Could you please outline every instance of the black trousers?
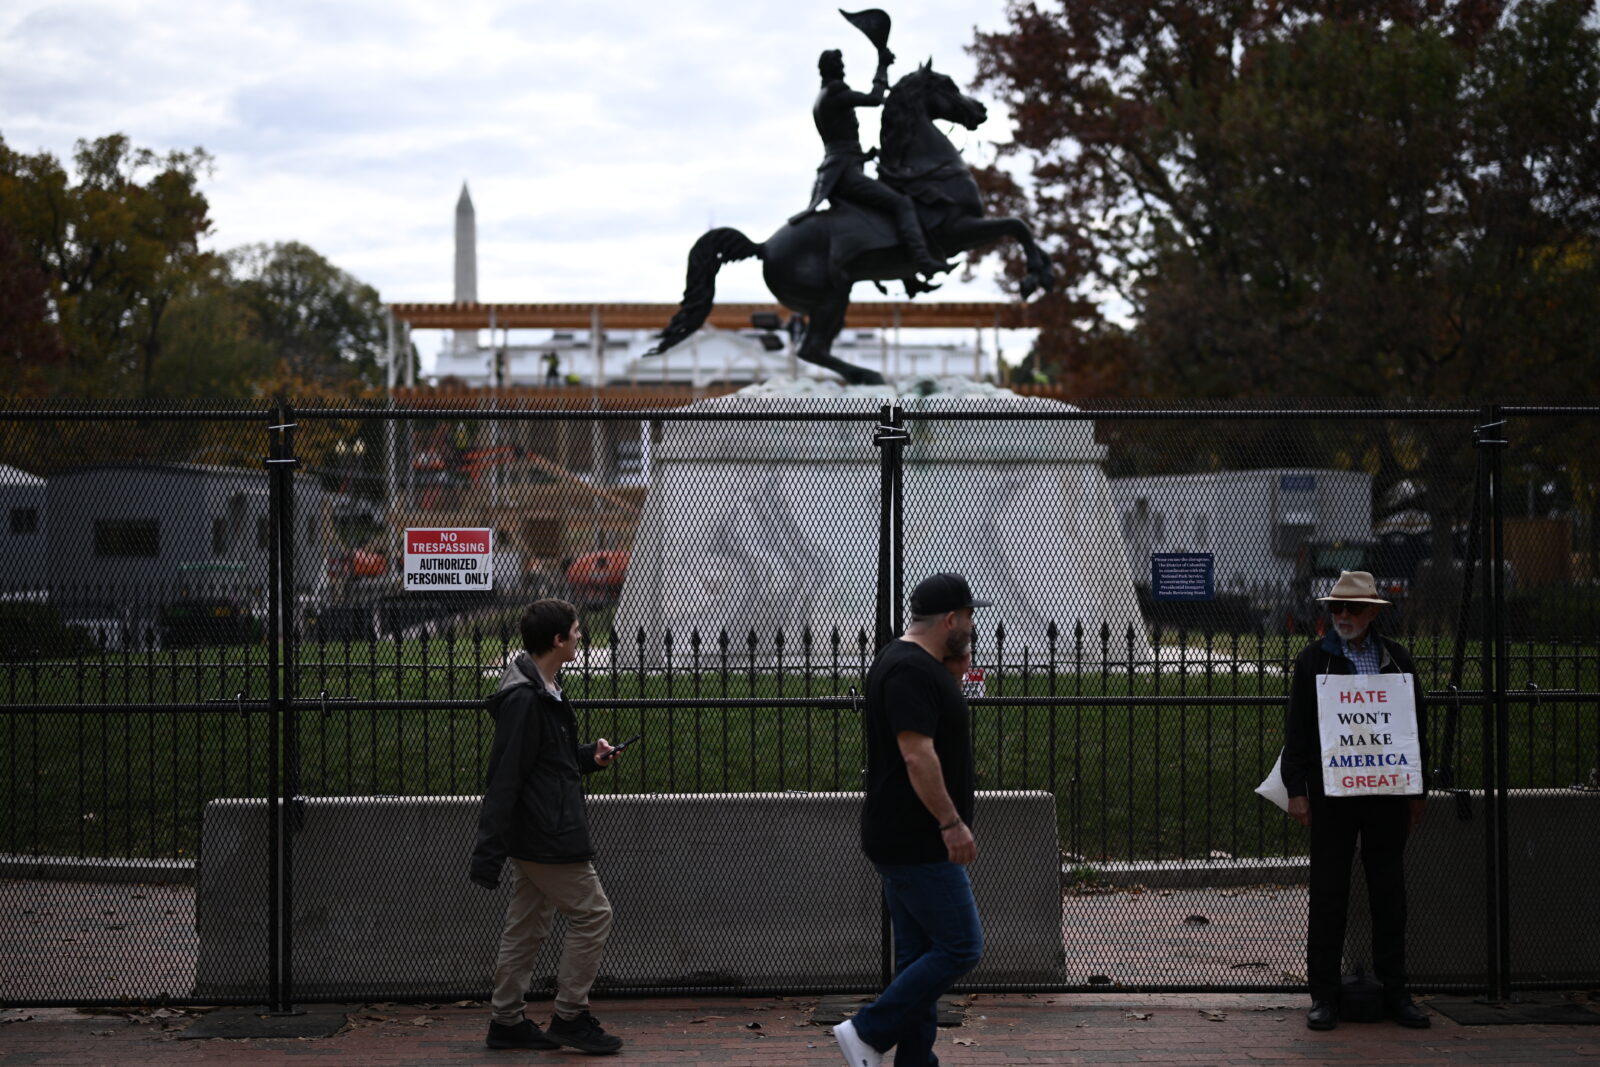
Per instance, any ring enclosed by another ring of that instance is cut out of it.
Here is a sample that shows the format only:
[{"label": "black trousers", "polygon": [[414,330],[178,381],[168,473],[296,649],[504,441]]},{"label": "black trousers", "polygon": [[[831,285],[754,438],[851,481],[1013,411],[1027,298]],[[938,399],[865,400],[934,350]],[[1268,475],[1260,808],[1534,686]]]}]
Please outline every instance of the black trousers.
[{"label": "black trousers", "polygon": [[1386,995],[1399,995],[1406,988],[1405,947],[1406,904],[1403,853],[1409,831],[1410,799],[1404,796],[1336,797],[1311,796],[1310,893],[1307,941],[1307,976],[1313,1000],[1338,1000],[1353,859],[1359,838],[1371,914],[1372,943],[1372,973],[1383,983]]}]

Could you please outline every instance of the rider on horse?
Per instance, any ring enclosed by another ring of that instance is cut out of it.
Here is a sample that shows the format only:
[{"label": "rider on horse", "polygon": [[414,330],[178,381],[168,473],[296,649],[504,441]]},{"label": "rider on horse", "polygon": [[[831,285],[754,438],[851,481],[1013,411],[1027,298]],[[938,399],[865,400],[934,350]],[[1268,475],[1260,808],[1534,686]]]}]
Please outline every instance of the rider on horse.
[{"label": "rider on horse", "polygon": [[813,107],[814,122],[825,146],[825,158],[819,167],[808,207],[788,220],[795,225],[817,211],[824,199],[848,201],[886,214],[893,219],[899,239],[910,254],[916,271],[927,276],[950,268],[931,254],[911,198],[866,175],[862,166],[871,156],[861,149],[855,108],[882,106],[888,86],[887,68],[894,58],[885,46],[879,48],[879,62],[870,93],[854,92],[844,80],[844,66],[840,50],[823,51],[817,63],[823,84]]}]

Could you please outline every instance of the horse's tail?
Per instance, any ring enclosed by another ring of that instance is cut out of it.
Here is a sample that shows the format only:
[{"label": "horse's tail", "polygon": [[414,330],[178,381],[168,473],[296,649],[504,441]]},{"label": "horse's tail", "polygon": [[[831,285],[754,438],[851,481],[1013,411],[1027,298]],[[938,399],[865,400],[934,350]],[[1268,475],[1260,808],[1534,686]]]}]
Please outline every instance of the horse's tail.
[{"label": "horse's tail", "polygon": [[716,275],[723,264],[764,255],[764,246],[753,243],[736,228],[718,228],[709,231],[696,241],[689,254],[685,290],[680,306],[649,355],[660,354],[677,345],[697,331],[707,319],[713,306]]}]

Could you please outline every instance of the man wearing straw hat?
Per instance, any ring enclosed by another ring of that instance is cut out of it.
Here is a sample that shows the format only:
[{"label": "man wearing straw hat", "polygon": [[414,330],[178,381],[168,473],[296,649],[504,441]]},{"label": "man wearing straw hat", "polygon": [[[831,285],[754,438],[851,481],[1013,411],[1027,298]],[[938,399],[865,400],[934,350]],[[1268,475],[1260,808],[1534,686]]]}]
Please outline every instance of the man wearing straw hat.
[{"label": "man wearing straw hat", "polygon": [[[1310,829],[1310,895],[1307,940],[1307,974],[1312,1004],[1306,1020],[1309,1029],[1328,1030],[1337,1026],[1346,920],[1353,856],[1359,838],[1372,918],[1373,972],[1383,984],[1385,1013],[1404,1027],[1429,1027],[1429,1016],[1411,1000],[1406,990],[1405,945],[1406,904],[1403,853],[1408,834],[1422,820],[1426,793],[1424,704],[1411,657],[1402,645],[1376,632],[1373,623],[1387,601],[1379,597],[1371,573],[1345,570],[1323,601],[1329,612],[1330,627],[1324,637],[1301,652],[1296,660],[1287,713],[1281,775],[1289,798],[1289,816]],[[1421,788],[1412,795],[1327,795],[1339,785],[1325,787],[1325,741],[1319,718],[1319,677],[1385,674],[1411,675],[1419,753],[1415,769]]]}]

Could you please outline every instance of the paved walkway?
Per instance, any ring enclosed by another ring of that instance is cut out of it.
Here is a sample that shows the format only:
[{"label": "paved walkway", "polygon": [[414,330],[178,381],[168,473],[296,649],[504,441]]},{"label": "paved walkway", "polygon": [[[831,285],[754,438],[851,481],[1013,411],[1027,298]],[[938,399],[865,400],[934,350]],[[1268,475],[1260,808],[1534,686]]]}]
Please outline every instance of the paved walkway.
[{"label": "paved walkway", "polygon": [[[1575,1064],[1600,1058],[1600,1025],[1460,1026],[1435,1013],[1433,1028],[1414,1032],[1389,1024],[1345,1025],[1327,1034],[1305,1030],[1300,999],[1258,994],[1139,995],[981,995],[971,998],[963,1026],[941,1030],[938,1052],[945,1065],[1118,1063],[1252,1065],[1279,1064]],[[343,1006],[348,1020],[333,1037],[183,1040],[183,1030],[200,1022],[201,1014],[164,1009],[95,1014],[68,1009],[13,1009],[0,1012],[0,1065],[88,1065],[247,1064],[257,1067],[315,1062],[401,1067],[421,1065],[590,1062],[570,1052],[490,1052],[482,1044],[487,1012],[480,1002],[444,1006],[390,1005]],[[634,1065],[702,1063],[755,1067],[840,1067],[828,1027],[813,1022],[814,998],[697,998],[600,1001],[594,1007],[606,1026],[629,1043],[611,1062]],[[1590,1012],[1599,1007],[1594,994],[1568,994]]]}]

